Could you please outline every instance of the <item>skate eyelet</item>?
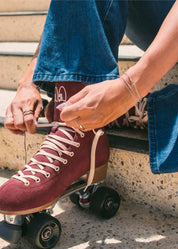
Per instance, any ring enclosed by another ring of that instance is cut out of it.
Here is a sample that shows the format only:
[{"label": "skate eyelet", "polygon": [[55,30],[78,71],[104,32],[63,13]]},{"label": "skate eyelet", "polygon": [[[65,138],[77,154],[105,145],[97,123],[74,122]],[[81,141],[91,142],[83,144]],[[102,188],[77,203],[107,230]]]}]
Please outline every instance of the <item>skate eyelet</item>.
[{"label": "skate eyelet", "polygon": [[63,164],[67,164],[68,162],[66,158],[64,161],[63,159]]},{"label": "skate eyelet", "polygon": [[48,178],[50,177],[50,173],[48,173],[45,175],[47,179]]},{"label": "skate eyelet", "polygon": [[76,147],[77,146],[78,149],[80,147],[80,143],[77,143]]},{"label": "skate eyelet", "polygon": [[80,138],[84,138],[85,136],[85,134],[83,132],[80,136],[82,137]]},{"label": "skate eyelet", "polygon": [[40,178],[38,178],[35,180],[37,184],[38,183],[40,182]]},{"label": "skate eyelet", "polygon": [[57,173],[60,169],[60,167],[56,167],[55,170]]},{"label": "skate eyelet", "polygon": [[71,152],[70,155],[72,158],[74,156],[74,152]]},{"label": "skate eyelet", "polygon": [[28,182],[27,180],[24,184],[26,185],[24,186],[29,186],[30,184],[29,180]]}]

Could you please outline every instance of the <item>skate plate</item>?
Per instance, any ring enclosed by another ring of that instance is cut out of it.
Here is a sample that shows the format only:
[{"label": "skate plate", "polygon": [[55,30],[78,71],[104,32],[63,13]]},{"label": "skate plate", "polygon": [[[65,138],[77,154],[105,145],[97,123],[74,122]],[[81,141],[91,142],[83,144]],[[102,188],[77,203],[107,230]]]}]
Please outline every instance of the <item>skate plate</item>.
[{"label": "skate plate", "polygon": [[[32,215],[33,217],[33,214],[27,214],[25,215],[4,215],[4,219],[1,223],[0,221],[0,238],[10,243],[14,243],[15,244],[19,242],[23,235],[23,228],[24,220],[29,220]],[[42,210],[38,213],[43,212],[41,213],[45,212],[48,214],[52,214],[54,208],[56,204],[59,199],[64,198],[85,188],[86,186],[86,182],[87,176],[83,176],[77,180],[66,189],[65,191],[57,200],[52,206],[44,210]]]},{"label": "skate plate", "polygon": [[41,248],[48,249],[52,248],[56,245],[60,238],[61,232],[61,225],[59,221],[55,218],[51,216],[53,212],[54,207],[59,199],[69,196],[71,201],[76,204],[82,208],[90,208],[91,211],[100,217],[108,219],[114,216],[119,208],[120,204],[120,198],[117,192],[110,188],[104,186],[100,186],[102,182],[97,182],[89,186],[85,193],[83,190],[85,189],[87,176],[84,176],[76,181],[68,187],[64,193],[58,198],[52,206],[48,208],[31,214],[19,215],[4,215],[4,221],[0,222],[0,237],[10,243],[18,243],[22,237],[28,240],[32,244],[33,248]]}]

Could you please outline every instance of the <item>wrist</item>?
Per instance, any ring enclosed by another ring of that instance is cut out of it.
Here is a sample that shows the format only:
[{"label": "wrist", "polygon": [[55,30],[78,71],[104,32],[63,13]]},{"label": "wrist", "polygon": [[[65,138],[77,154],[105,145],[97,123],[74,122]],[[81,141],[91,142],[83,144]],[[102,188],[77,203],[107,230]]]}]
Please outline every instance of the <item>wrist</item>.
[{"label": "wrist", "polygon": [[156,83],[155,79],[153,77],[152,73],[149,69],[146,64],[140,63],[139,62],[133,66],[127,70],[129,71],[125,72],[132,78],[134,82],[136,87],[138,90],[140,97],[142,98],[147,95],[150,91],[151,89]]},{"label": "wrist", "polygon": [[138,90],[135,82],[128,72],[125,72],[120,79],[121,80],[125,87],[135,100],[137,102],[138,102],[142,99],[141,98],[140,94]]},{"label": "wrist", "polygon": [[34,84],[31,80],[25,80],[27,81],[22,80],[20,81],[19,81],[18,85],[18,89],[25,88],[33,88],[39,91],[40,93],[40,88]]}]

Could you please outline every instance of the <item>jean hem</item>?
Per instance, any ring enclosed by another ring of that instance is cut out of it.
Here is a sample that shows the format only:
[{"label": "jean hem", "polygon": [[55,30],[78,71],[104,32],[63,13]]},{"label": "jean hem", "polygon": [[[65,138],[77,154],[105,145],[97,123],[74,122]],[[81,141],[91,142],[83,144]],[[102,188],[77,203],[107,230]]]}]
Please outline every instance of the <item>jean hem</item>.
[{"label": "jean hem", "polygon": [[44,74],[43,74],[38,73],[33,75],[33,82],[40,82],[38,81],[47,82],[51,82],[68,81],[77,81],[90,84],[93,84],[108,80],[113,80],[119,78],[119,75],[112,74],[108,75],[94,75],[96,76],[91,75],[73,74],[58,75]]},{"label": "jean hem", "polygon": [[156,128],[155,130],[156,125],[154,115],[154,108],[155,100],[151,95],[148,100],[148,123],[149,147],[150,166],[150,167],[153,174],[160,174],[159,168],[157,166],[157,159],[156,155],[157,153],[157,149]]}]

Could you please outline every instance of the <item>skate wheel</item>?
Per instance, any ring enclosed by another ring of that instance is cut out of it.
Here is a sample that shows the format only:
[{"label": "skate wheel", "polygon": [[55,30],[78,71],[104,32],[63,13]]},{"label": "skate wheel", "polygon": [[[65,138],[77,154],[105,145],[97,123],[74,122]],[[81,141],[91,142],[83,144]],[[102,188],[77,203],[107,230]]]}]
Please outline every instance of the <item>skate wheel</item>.
[{"label": "skate wheel", "polygon": [[48,249],[52,248],[56,245],[59,240],[61,233],[61,225],[59,221],[55,218],[45,213],[37,213],[33,215],[33,217],[26,221],[24,227],[24,233],[25,237],[30,243],[33,247],[38,248]]},{"label": "skate wheel", "polygon": [[87,190],[85,191],[87,192],[84,192],[84,188],[70,195],[69,197],[72,203],[76,204],[79,207],[83,209],[84,208],[88,208],[90,204],[90,201],[93,189],[93,186],[89,186]]},{"label": "skate wheel", "polygon": [[76,205],[79,205],[79,194],[75,193],[71,194],[69,197],[71,202]]},{"label": "skate wheel", "polygon": [[120,205],[120,198],[118,193],[113,189],[106,187],[102,186],[104,187],[99,187],[93,194],[91,198],[90,206],[90,210],[95,214],[101,217],[108,219],[114,216],[118,210]]}]

